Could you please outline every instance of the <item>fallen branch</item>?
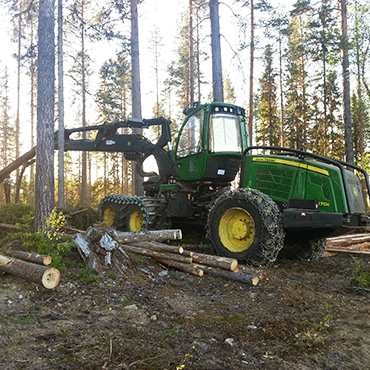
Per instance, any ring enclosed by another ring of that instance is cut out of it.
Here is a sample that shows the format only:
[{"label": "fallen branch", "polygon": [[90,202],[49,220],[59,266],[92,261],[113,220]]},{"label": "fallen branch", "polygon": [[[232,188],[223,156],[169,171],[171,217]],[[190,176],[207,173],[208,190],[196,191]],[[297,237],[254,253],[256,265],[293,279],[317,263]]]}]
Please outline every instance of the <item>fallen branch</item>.
[{"label": "fallen branch", "polygon": [[0,270],[25,279],[32,282],[43,285],[46,289],[53,289],[59,284],[60,280],[60,273],[57,269],[45,266],[35,264],[3,256],[0,256]]},{"label": "fallen branch", "polygon": [[0,223],[0,227],[3,228],[16,230],[20,230],[21,228],[19,226],[7,224]]},{"label": "fallen branch", "polygon": [[249,284],[254,286],[258,284],[260,280],[261,279],[257,276],[253,275],[246,275],[241,273],[219,269],[213,268],[208,266],[197,264],[193,264],[194,266],[199,268],[201,269],[208,274],[228,279],[230,279],[241,282]]},{"label": "fallen branch", "polygon": [[19,258],[25,261],[29,261],[34,262],[39,264],[48,265],[52,262],[52,260],[51,256],[47,255],[43,255],[22,251],[18,251],[12,250],[11,252],[11,256]]},{"label": "fallen branch", "polygon": [[182,239],[182,232],[178,228],[173,230],[157,230],[141,232],[118,232],[117,235],[119,239],[120,239],[122,243],[130,243],[140,241],[156,241],[173,240]]},{"label": "fallen branch", "polygon": [[174,267],[176,268],[200,277],[203,276],[203,270],[194,266],[195,265],[185,263],[177,262],[172,260],[168,260],[164,258],[160,258],[156,257],[154,259],[161,263],[165,264],[169,266]]},{"label": "fallen branch", "polygon": [[68,213],[64,215],[67,218],[69,218],[73,216],[84,212],[88,210],[88,208],[85,208],[77,211],[71,212],[73,213]]},{"label": "fallen branch", "polygon": [[68,230],[70,231],[79,233],[84,234],[87,232],[82,230],[81,230],[73,228],[73,227],[68,226],[64,225],[63,228],[63,229]]}]

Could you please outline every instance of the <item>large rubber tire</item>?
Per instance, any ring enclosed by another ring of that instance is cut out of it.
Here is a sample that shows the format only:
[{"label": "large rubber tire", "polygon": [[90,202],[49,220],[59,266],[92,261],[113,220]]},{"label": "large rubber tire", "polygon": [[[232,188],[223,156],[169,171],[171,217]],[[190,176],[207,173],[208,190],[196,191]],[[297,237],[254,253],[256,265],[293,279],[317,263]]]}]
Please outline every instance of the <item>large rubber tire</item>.
[{"label": "large rubber tire", "polygon": [[257,190],[240,188],[236,190],[227,192],[220,196],[211,208],[208,217],[206,229],[207,235],[211,242],[215,252],[224,256],[237,259],[255,266],[267,266],[272,264],[276,259],[280,250],[283,246],[284,237],[285,235],[282,220],[282,215],[276,204],[265,194]]},{"label": "large rubber tire", "polygon": [[121,231],[128,231],[132,232],[141,231],[143,226],[143,215],[142,211],[138,205],[129,204],[118,204],[111,202],[106,202],[101,206],[101,210],[103,218],[103,223],[108,226],[113,227]]},{"label": "large rubber tire", "polygon": [[287,259],[296,260],[301,260],[305,261],[316,260],[320,258],[324,253],[326,248],[327,242],[327,238],[320,238],[322,239],[310,240],[295,240],[287,239],[284,244],[284,246],[279,253],[279,257]]}]

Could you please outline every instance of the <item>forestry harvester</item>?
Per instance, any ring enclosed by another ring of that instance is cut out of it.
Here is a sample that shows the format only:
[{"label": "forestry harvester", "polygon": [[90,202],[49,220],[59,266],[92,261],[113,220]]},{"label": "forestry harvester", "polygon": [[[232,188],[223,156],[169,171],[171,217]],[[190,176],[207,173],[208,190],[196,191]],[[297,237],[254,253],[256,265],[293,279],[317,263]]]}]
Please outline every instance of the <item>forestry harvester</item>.
[{"label": "forestry harvester", "polygon": [[[193,107],[184,110],[186,117],[172,146],[171,139],[170,121],[164,118],[146,120],[130,119],[124,122],[65,130],[65,150],[123,152],[126,159],[136,161],[139,174],[146,179],[143,183],[144,196],[131,196],[123,194],[112,194],[103,198],[99,206],[105,223],[123,231],[136,231],[174,227],[205,230],[215,253],[259,266],[272,264],[279,255],[283,257],[308,260],[317,258],[325,252],[326,238],[343,234],[352,230],[370,226],[370,218],[367,212],[367,203],[370,192],[369,181],[366,171],[354,165],[300,150],[278,147],[250,147],[244,109],[237,106],[223,103],[200,104],[196,102]],[[144,129],[154,125],[162,125],[161,135],[157,143],[153,143],[143,136],[135,134],[121,134],[116,131],[122,127],[140,128]],[[97,131],[95,140],[73,140],[70,135],[84,131]],[[143,169],[143,163],[150,155],[155,158],[159,171],[147,173]],[[359,175],[364,181],[366,192],[362,190]],[[239,184],[233,187],[237,179]]]}]

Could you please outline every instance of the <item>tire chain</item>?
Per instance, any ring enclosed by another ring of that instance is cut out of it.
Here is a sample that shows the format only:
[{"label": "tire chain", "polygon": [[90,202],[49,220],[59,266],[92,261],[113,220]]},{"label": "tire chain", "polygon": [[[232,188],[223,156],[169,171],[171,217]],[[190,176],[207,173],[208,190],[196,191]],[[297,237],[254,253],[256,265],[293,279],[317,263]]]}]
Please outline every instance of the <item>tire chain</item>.
[{"label": "tire chain", "polygon": [[156,210],[159,205],[159,199],[143,196],[132,196],[121,194],[111,194],[104,197],[101,201],[98,208],[101,213],[102,207],[105,203],[109,202],[121,205],[137,205],[140,209],[143,215],[143,221],[142,230],[148,230],[156,214]]},{"label": "tire chain", "polygon": [[211,221],[218,205],[219,204],[227,199],[238,200],[249,200],[262,216],[262,229],[266,229],[270,237],[268,240],[261,240],[259,249],[262,255],[258,255],[258,260],[254,259],[253,255],[245,259],[246,262],[256,266],[268,266],[274,263],[284,243],[285,233],[283,226],[283,220],[282,215],[276,203],[265,194],[256,189],[242,188],[237,188],[239,189],[229,191],[221,195],[212,205],[209,212],[206,228],[206,237],[214,244],[211,231]]},{"label": "tire chain", "polygon": [[307,260],[316,260],[320,258],[324,253],[326,249],[327,243],[327,239],[325,238],[320,238],[322,239],[312,240],[310,241],[311,253],[310,258]]}]

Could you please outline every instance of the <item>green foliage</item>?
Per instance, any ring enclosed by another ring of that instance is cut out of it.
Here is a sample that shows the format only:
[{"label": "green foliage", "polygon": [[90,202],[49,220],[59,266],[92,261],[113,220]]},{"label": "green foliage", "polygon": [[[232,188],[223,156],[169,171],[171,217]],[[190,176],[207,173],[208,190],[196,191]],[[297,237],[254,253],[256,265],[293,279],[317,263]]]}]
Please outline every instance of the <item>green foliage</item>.
[{"label": "green foliage", "polygon": [[44,236],[46,236],[49,240],[54,241],[56,241],[60,239],[60,235],[58,235],[58,233],[63,227],[65,223],[65,216],[60,212],[56,212],[58,211],[54,208],[52,212],[46,221],[42,231]]},{"label": "green foliage", "polygon": [[167,331],[166,335],[170,336],[179,334],[180,330],[179,326],[177,325],[175,325],[175,326],[168,330]]},{"label": "green foliage", "polygon": [[323,320],[318,323],[320,324],[317,324],[317,328],[320,330],[324,330],[324,329],[329,327],[329,324],[333,317],[332,315],[328,313],[329,308],[329,304],[328,302],[324,302],[324,307],[323,312],[324,310],[324,315]]},{"label": "green foliage", "polygon": [[125,298],[121,301],[121,305],[125,307],[127,306],[134,305],[135,303],[132,299],[128,298]]},{"label": "green foliage", "polygon": [[368,266],[364,266],[360,260],[355,260],[355,268],[352,273],[352,281],[354,286],[357,286],[361,288],[370,288],[370,269]]},{"label": "green foliage", "polygon": [[26,315],[28,316],[23,317],[21,321],[20,320],[20,324],[24,325],[33,324],[35,321],[34,317],[30,315]]},{"label": "green foliage", "polygon": [[[33,227],[35,209],[33,205],[19,203],[17,204],[5,204],[0,206],[0,223],[19,226],[22,230],[27,231],[31,231]],[[2,229],[1,232],[5,233],[9,233],[9,230],[3,231]],[[6,235],[0,235],[0,237]]]},{"label": "green foliage", "polygon": [[82,282],[89,284],[92,283],[96,283],[100,281],[101,280],[101,276],[93,274],[90,270],[88,266],[86,269],[80,271],[79,274],[80,277]]},{"label": "green foliage", "polygon": [[68,225],[70,225],[75,228],[81,230],[86,230],[92,225],[99,222],[100,220],[100,213],[97,209],[89,208],[85,209],[85,207],[83,211],[79,208],[75,208],[73,209],[69,209],[67,210],[68,214],[72,214],[67,216]]},{"label": "green foliage", "polygon": [[266,45],[263,62],[265,67],[264,72],[260,80],[260,86],[259,113],[259,118],[261,122],[258,132],[257,140],[261,145],[276,146],[280,146],[280,137],[281,123],[278,115],[277,100],[277,86],[275,80],[277,74],[276,73],[273,67],[273,49],[271,45]]}]

